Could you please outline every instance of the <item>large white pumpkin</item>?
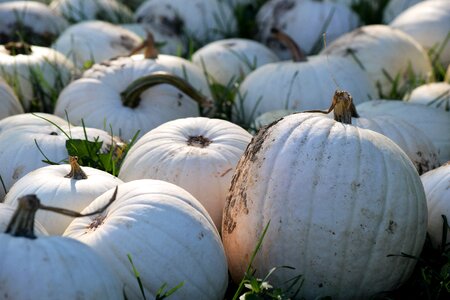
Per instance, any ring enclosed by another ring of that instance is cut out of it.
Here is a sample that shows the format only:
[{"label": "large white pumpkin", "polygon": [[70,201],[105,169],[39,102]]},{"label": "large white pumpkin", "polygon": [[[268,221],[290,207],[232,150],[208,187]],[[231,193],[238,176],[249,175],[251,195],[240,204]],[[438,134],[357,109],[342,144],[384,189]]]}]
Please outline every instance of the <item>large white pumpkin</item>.
[{"label": "large white pumpkin", "polygon": [[275,53],[262,44],[252,40],[237,38],[232,38],[228,39],[224,39],[209,43],[192,54],[192,61],[209,75],[214,83],[218,83],[226,87],[233,87],[234,83],[241,81],[247,75],[252,71],[259,67],[268,63],[276,62],[279,60]]},{"label": "large white pumpkin", "polygon": [[[428,172],[422,175],[421,179],[424,187],[428,205],[428,232],[430,236],[432,244],[436,247],[442,247],[442,238],[444,219],[443,221],[442,214],[446,217],[448,222],[450,222],[450,161],[444,165]],[[450,233],[450,229],[447,228],[447,244],[449,241]]]},{"label": "large white pumpkin", "polygon": [[69,26],[68,22],[60,15],[52,11],[47,5],[33,1],[12,1],[0,4],[0,43],[5,44],[11,41],[23,41],[38,46],[49,46],[65,28]]},{"label": "large white pumpkin", "polygon": [[86,20],[96,19],[114,23],[124,23],[132,21],[132,13],[128,7],[116,0],[53,0],[50,4],[51,9],[64,16],[68,20],[73,23],[77,23]]},{"label": "large white pumpkin", "polygon": [[9,43],[5,45],[0,45],[0,74],[14,89],[25,110],[28,111],[33,107],[49,113],[53,108],[51,102],[55,94],[57,95],[62,88],[71,80],[74,68],[72,63],[62,54],[50,48],[35,46],[31,46],[20,43]]},{"label": "large white pumpkin", "polygon": [[[165,122],[179,118],[195,116],[199,116],[201,106],[187,92],[166,84],[157,84],[162,82],[156,80],[157,86],[145,85],[149,83],[155,83],[154,77],[148,78],[151,74],[159,76],[161,71],[175,75],[180,74],[177,78],[186,78],[193,89],[210,96],[209,88],[206,79],[201,70],[191,63],[178,57],[161,55],[156,59],[123,58],[94,66],[84,74],[82,78],[74,81],[63,90],[58,99],[54,113],[59,116],[64,117],[67,112],[71,121],[80,125],[82,118],[87,126],[98,128],[111,127],[114,134],[128,141],[140,130],[140,136]],[[164,64],[158,61],[165,60]]]},{"label": "large white pumpkin", "polygon": [[[172,295],[172,299],[192,299],[219,300],[223,299],[228,281],[227,265],[222,243],[214,225],[203,206],[191,195],[180,187],[163,181],[153,180],[138,180],[122,184],[118,189],[117,198],[103,213],[89,217],[75,219],[66,230],[65,235],[79,240],[88,245],[108,261],[125,285],[124,291],[129,299],[141,299],[141,293],[127,256],[131,256],[134,264],[139,273],[147,299],[154,299],[158,290],[163,284],[167,284],[166,288],[170,289],[184,282],[183,286]],[[82,212],[88,213],[104,205],[111,197],[113,189],[99,197]]]},{"label": "large white pumpkin", "polygon": [[263,276],[276,266],[292,266],[295,270],[279,269],[269,277],[274,286],[287,287],[289,279],[301,275],[303,282],[298,296],[313,300],[327,295],[335,299],[367,299],[379,292],[394,289],[406,280],[413,271],[415,260],[398,257],[386,257],[390,254],[407,253],[418,257],[425,240],[427,216],[425,195],[417,172],[409,159],[401,149],[389,139],[373,131],[338,122],[320,114],[302,113],[288,116],[261,130],[252,141],[237,166],[224,210],[222,236],[232,277],[237,282],[243,277],[251,256],[266,225],[270,220],[270,225],[252,266],[258,276]]},{"label": "large white pumpkin", "polygon": [[[72,158],[71,164],[53,165],[37,169],[27,174],[15,183],[8,192],[3,201],[13,206],[17,206],[19,197],[29,194],[35,194],[40,200],[43,205],[60,207],[74,211],[80,212],[99,196],[108,190],[122,183],[120,179],[106,172],[88,167],[83,167],[81,172],[77,162]],[[74,218],[47,211],[38,211],[35,219],[41,223],[51,235],[62,235],[66,228]]]},{"label": "large white pumpkin", "polygon": [[387,4],[383,11],[383,22],[385,23],[389,23],[405,10],[414,5],[420,2],[425,1],[423,0],[390,0]]},{"label": "large white pumpkin", "polygon": [[208,42],[221,39],[234,34],[236,30],[237,24],[232,10],[223,0],[189,0],[188,6],[185,0],[154,0],[144,2],[136,11],[133,18],[139,23],[149,23],[159,28],[162,32],[166,32],[171,35],[181,36],[186,43],[190,40],[204,44]]},{"label": "large white pumpkin", "polygon": [[307,57],[307,61],[292,62],[288,61],[267,64],[250,73],[244,80],[239,88],[239,92],[235,98],[234,115],[236,121],[243,124],[250,124],[253,119],[266,112],[281,109],[298,111],[316,109],[326,109],[329,105],[329,100],[337,88],[347,90],[353,95],[355,103],[361,103],[375,98],[377,94],[376,89],[365,72],[355,63],[344,58],[333,56],[316,55]]},{"label": "large white pumpkin", "polygon": [[133,32],[117,25],[102,21],[86,21],[71,26],[65,30],[55,42],[52,47],[58,51],[66,55],[74,64],[79,70],[87,67],[94,63],[98,63],[118,56],[128,55],[131,51],[141,43],[141,38]]},{"label": "large white pumpkin", "polygon": [[410,103],[403,101],[381,100],[374,100],[359,104],[356,107],[361,116],[366,117],[370,117],[382,115],[390,115],[395,116],[395,118],[403,120],[413,125],[423,131],[437,148],[439,152],[439,162],[444,163],[450,160],[450,120],[449,113],[439,108],[430,107],[420,104]]},{"label": "large white pumpkin", "polygon": [[20,208],[16,211],[15,218],[11,221],[6,233],[0,233],[0,290],[2,299],[47,299],[51,300],[68,299],[123,299],[122,286],[117,277],[101,256],[85,245],[75,240],[62,237],[49,237],[41,236],[36,238],[33,229],[34,215],[38,206],[38,198],[32,194],[21,199]]},{"label": "large white pumpkin", "polygon": [[274,27],[284,31],[300,46],[305,53],[310,54],[314,54],[318,52],[322,49],[323,41],[323,34],[326,33],[326,41],[330,42],[342,35],[358,27],[359,23],[359,18],[350,8],[342,4],[323,1],[299,0],[272,0],[267,2],[259,9],[256,19],[259,30],[259,34],[258,39],[271,48],[281,59],[289,59],[289,53],[285,47],[272,38],[270,30]]},{"label": "large white pumpkin", "polygon": [[321,52],[322,54],[342,56],[358,63],[362,69],[367,72],[374,85],[378,88],[380,95],[387,95],[392,88],[392,82],[399,75],[398,85],[401,87],[406,81],[412,70],[417,79],[427,79],[431,77],[432,73],[432,68],[431,63],[426,52],[420,44],[411,37],[403,32],[385,25],[368,25],[357,29],[340,37],[328,45],[328,47]]},{"label": "large white pumpkin", "polygon": [[237,163],[251,139],[251,135],[242,128],[234,124],[224,120],[204,118],[191,118],[179,119],[165,123],[147,133],[133,145],[123,162],[119,175],[121,179],[127,182],[133,180],[146,178],[164,180],[180,186],[192,194],[207,210],[220,232],[222,213],[226,196]]},{"label": "large white pumpkin", "polygon": [[[444,68],[450,64],[450,4],[448,0],[434,0],[432,1],[424,1],[409,8],[395,18],[390,24],[393,28],[397,28],[411,36],[417,41],[428,51],[432,48],[434,53],[440,51],[440,54],[438,58]],[[435,53],[431,56],[434,57]]]}]

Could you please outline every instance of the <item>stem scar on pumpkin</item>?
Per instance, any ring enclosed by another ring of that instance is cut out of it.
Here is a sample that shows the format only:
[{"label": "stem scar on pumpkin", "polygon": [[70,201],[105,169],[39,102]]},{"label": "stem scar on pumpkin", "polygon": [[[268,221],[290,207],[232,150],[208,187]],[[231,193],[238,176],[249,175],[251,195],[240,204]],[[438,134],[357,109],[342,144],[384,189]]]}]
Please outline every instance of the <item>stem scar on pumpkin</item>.
[{"label": "stem scar on pumpkin", "polygon": [[334,120],[346,124],[352,124],[351,118],[353,117],[357,118],[359,116],[354,105],[352,97],[348,92],[340,90],[336,90],[333,96],[331,105],[327,111],[321,110],[307,110],[302,112],[315,113],[320,113],[327,114],[333,111],[334,115]]},{"label": "stem scar on pumpkin", "polygon": [[81,167],[78,163],[78,157],[76,156],[69,156],[69,161],[71,168],[70,172],[66,175],[63,177],[68,178],[69,178],[77,180],[87,179],[88,177]]}]

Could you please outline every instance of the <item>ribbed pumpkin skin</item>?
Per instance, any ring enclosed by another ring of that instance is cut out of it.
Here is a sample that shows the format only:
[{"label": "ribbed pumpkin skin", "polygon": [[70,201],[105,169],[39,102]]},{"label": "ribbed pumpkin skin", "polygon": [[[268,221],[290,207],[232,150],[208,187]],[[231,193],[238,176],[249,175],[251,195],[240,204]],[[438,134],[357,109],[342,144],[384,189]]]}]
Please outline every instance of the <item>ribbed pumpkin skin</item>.
[{"label": "ribbed pumpkin skin", "polygon": [[[437,247],[437,246],[441,245],[443,222],[442,215],[446,215],[448,221],[450,218],[450,161],[448,163],[440,167],[430,171],[422,175],[421,178],[426,194],[428,206],[428,231],[433,245]],[[449,229],[446,236],[450,236],[450,231]]]},{"label": "ribbed pumpkin skin", "polygon": [[21,237],[13,237],[8,234],[0,233],[0,298],[17,300],[36,299],[58,300],[63,299],[119,299],[123,299],[122,286],[116,276],[100,257],[89,248],[81,243],[71,239],[59,237],[39,237],[35,240]]},{"label": "ribbed pumpkin skin", "polygon": [[[172,299],[203,299],[208,300],[223,299],[228,282],[227,263],[219,235],[206,211],[194,197],[180,187],[163,181],[146,179],[129,182],[119,185],[117,198],[103,214],[85,218],[77,218],[70,225],[64,235],[75,238],[87,244],[108,261],[125,285],[125,293],[129,299],[143,299],[127,256],[131,255],[133,262],[140,274],[147,299],[154,299],[157,291],[165,282],[169,290],[184,281],[184,286],[171,295]],[[111,190],[99,197],[84,210],[85,213],[95,210],[103,206],[111,197],[113,191]],[[99,216],[106,216],[100,221]]]},{"label": "ribbed pumpkin skin", "polygon": [[[123,162],[119,177],[126,182],[145,178],[162,180],[170,182],[183,188],[194,196],[207,210],[220,232],[223,208],[234,170],[237,163],[251,139],[251,135],[242,128],[230,122],[223,120],[199,117],[179,119],[166,123],[154,129],[142,137],[132,148]],[[188,144],[191,136],[195,137],[202,136],[212,143],[203,146],[199,143]]]},{"label": "ribbed pumpkin skin", "polygon": [[387,257],[387,255],[404,253],[419,255],[425,239],[427,216],[425,195],[418,175],[411,162],[399,147],[383,136],[372,131],[338,123],[320,115],[307,113],[288,116],[259,133],[251,143],[237,166],[224,211],[222,235],[231,274],[234,280],[240,280],[265,225],[272,221],[254,263],[259,275],[264,275],[274,266],[288,265],[297,269],[276,271],[271,278],[275,287],[281,285],[287,280],[301,274],[305,280],[299,293],[307,299],[313,299],[319,296],[330,296],[334,299],[366,299],[375,293],[395,288],[410,276],[416,261],[397,257]]}]

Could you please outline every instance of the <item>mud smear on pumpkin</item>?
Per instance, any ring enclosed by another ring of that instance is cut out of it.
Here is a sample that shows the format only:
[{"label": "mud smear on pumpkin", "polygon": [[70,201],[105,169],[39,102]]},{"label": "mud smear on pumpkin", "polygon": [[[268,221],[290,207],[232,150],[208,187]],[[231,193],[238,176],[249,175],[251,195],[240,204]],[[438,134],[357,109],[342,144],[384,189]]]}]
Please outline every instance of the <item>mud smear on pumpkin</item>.
[{"label": "mud smear on pumpkin", "polygon": [[247,196],[246,192],[249,182],[253,180],[249,171],[253,164],[257,163],[258,156],[257,155],[260,151],[266,139],[266,137],[270,132],[272,127],[284,118],[282,118],[262,128],[249,144],[246,149],[243,155],[239,161],[232,179],[230,190],[229,190],[225,204],[222,230],[230,234],[234,231],[236,224],[235,218],[242,213],[247,214],[249,213],[247,202]]},{"label": "mud smear on pumpkin", "polygon": [[138,45],[138,43],[133,39],[128,36],[122,34],[122,35],[119,36],[119,40],[115,40],[110,42],[111,47],[114,48],[123,48],[129,51],[131,51],[137,47]]}]

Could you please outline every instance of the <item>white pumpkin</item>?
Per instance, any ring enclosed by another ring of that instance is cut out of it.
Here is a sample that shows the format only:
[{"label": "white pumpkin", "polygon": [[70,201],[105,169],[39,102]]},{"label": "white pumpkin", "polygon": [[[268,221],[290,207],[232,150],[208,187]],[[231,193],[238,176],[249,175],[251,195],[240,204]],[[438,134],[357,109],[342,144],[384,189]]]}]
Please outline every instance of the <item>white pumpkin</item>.
[{"label": "white pumpkin", "polygon": [[423,1],[425,0],[390,0],[383,11],[383,22],[387,24],[388,23],[389,23],[393,20],[404,11],[410,7],[414,5]]},{"label": "white pumpkin", "polygon": [[275,53],[262,44],[252,40],[237,38],[232,38],[228,39],[223,39],[209,43],[193,53],[191,61],[205,71],[211,78],[213,83],[218,83],[226,87],[232,87],[236,82],[240,82],[244,77],[257,68],[265,64],[280,61]]},{"label": "white pumpkin", "polygon": [[239,92],[235,98],[234,113],[235,120],[242,124],[250,124],[253,119],[266,112],[283,109],[301,111],[328,107],[330,99],[337,88],[347,90],[353,95],[356,104],[375,98],[377,94],[374,86],[364,71],[355,63],[344,58],[333,56],[316,55],[307,57],[307,61],[287,62],[289,61],[267,64],[250,73],[244,80],[239,88]]},{"label": "white pumpkin", "polygon": [[13,128],[17,128],[22,126],[37,125],[41,125],[48,126],[50,121],[51,122],[59,126],[64,125],[69,125],[69,123],[65,120],[52,114],[42,113],[23,113],[17,114],[0,120],[0,135],[4,131]]},{"label": "white pumpkin", "polygon": [[450,84],[445,82],[435,82],[420,86],[411,91],[411,94],[404,99],[409,102],[414,103],[423,104],[428,106],[440,108],[446,111],[450,111]]},{"label": "white pumpkin", "polygon": [[69,24],[63,17],[53,11],[46,5],[42,3],[31,1],[14,1],[0,4],[0,43],[5,44],[11,41],[24,41],[30,44],[41,46],[49,46],[57,37]]},{"label": "white pumpkin", "polygon": [[80,21],[96,19],[114,23],[124,23],[132,21],[132,13],[128,7],[116,0],[53,0],[50,4],[50,8],[62,15],[68,20],[73,23],[82,22]]},{"label": "white pumpkin", "polygon": [[[5,232],[5,231],[13,216],[15,211],[15,208],[9,204],[1,203],[3,201],[0,201],[0,231],[1,233]],[[36,235],[40,236],[44,236],[48,235],[48,233],[44,227],[37,221],[35,219],[34,226],[34,227]]]},{"label": "white pumpkin", "polygon": [[[28,173],[36,169],[47,166],[46,159],[58,163],[64,161],[68,155],[66,147],[67,135],[70,135],[74,139],[85,139],[85,132],[88,140],[92,141],[97,140],[103,142],[102,151],[107,151],[116,140],[103,130],[64,125],[58,128],[53,125],[49,124],[47,125],[36,125],[22,126],[5,130],[0,135],[0,173],[7,191],[11,188],[13,184]],[[6,193],[0,185],[0,198],[2,198]]]},{"label": "white pumpkin", "polygon": [[421,44],[426,51],[434,50],[432,55],[433,59],[437,51],[440,52],[438,59],[444,68],[450,64],[450,3],[446,0],[434,0],[432,1],[424,1],[413,6],[406,10],[394,19],[390,24],[393,28],[396,28],[408,34]]},{"label": "white pumpkin", "polygon": [[426,52],[420,44],[408,35],[397,29],[384,25],[367,25],[359,28],[342,36],[329,44],[327,48],[322,51],[321,54],[342,56],[357,62],[363,70],[367,72],[374,85],[377,86],[380,96],[387,95],[392,88],[392,82],[399,75],[398,85],[402,86],[405,82],[412,69],[417,79],[427,79],[431,77],[432,69],[430,61]]},{"label": "white pumpkin", "polygon": [[191,0],[187,6],[185,0],[154,0],[144,2],[136,11],[134,15],[135,21],[139,23],[150,23],[162,32],[172,35],[180,36],[184,41],[193,40],[201,44],[231,36],[235,33],[237,25],[232,9],[223,1],[217,0]]},{"label": "white pumpkin", "polygon": [[25,110],[27,111],[36,106],[40,111],[49,112],[53,109],[51,101],[54,94],[58,94],[61,89],[71,80],[73,68],[72,63],[62,54],[50,48],[35,46],[31,46],[20,43],[11,43],[4,45],[0,45],[0,74],[14,89]]},{"label": "white pumpkin", "polygon": [[323,34],[326,33],[326,38],[327,42],[331,42],[341,35],[346,33],[354,29],[359,26],[359,18],[350,8],[342,4],[319,1],[303,0],[272,0],[265,3],[260,9],[256,17],[256,21],[259,29],[259,34],[258,39],[271,48],[281,59],[289,59],[289,53],[285,47],[272,38],[270,30],[274,27],[284,31],[298,44],[305,53],[310,54],[314,54],[318,52],[322,49],[323,41]]},{"label": "white pumpkin", "polygon": [[[11,87],[0,77],[0,120],[1,120],[10,116],[13,115],[24,113],[23,108]],[[1,131],[1,125],[0,128]]]},{"label": "white pumpkin", "polygon": [[[63,90],[58,99],[55,109],[55,114],[62,117],[67,113],[70,120],[76,124],[81,124],[82,118],[87,126],[98,128],[111,127],[113,133],[128,141],[140,130],[139,136],[143,135],[150,130],[165,122],[182,117],[198,116],[200,111],[198,102],[194,101],[192,94],[188,96],[186,90],[182,91],[166,84],[153,85],[161,83],[161,71],[165,71],[163,78],[176,79],[169,74],[181,73],[180,78],[187,78],[192,87],[193,92],[197,90],[206,95],[210,95],[207,81],[201,70],[191,63],[189,63],[191,67],[182,67],[188,65],[186,60],[170,56],[165,59],[160,55],[156,60],[133,58],[124,58],[94,66],[79,79],[74,81]],[[167,60],[163,65],[159,60]],[[79,97],[80,93],[84,93],[84,97]]]},{"label": "white pumpkin", "polygon": [[52,47],[58,51],[66,55],[74,64],[79,69],[84,69],[94,63],[99,62],[119,56],[127,55],[141,43],[141,38],[136,34],[129,30],[123,28],[119,26],[102,21],[86,21],[71,26],[61,34]]},{"label": "white pumpkin", "polygon": [[[4,202],[13,206],[17,206],[19,198],[25,195],[34,194],[39,198],[42,204],[69,209],[73,211],[80,212],[99,196],[108,190],[122,183],[120,179],[106,172],[88,167],[83,167],[82,170],[74,158],[71,158],[71,164],[53,165],[37,169],[25,175],[12,186],[5,197]],[[36,215],[36,220],[42,224],[51,235],[62,235],[65,230],[74,218],[47,211],[38,211]]]},{"label": "white pumpkin", "polygon": [[[257,276],[264,276],[275,266],[288,265],[296,270],[280,269],[271,274],[270,281],[275,286],[283,288],[290,284],[289,279],[302,274],[302,284],[297,297],[312,299],[328,296],[334,299],[368,299],[376,293],[393,289],[407,280],[414,268],[415,260],[398,257],[386,257],[390,254],[407,253],[418,257],[425,241],[427,216],[425,195],[417,172],[409,159],[399,147],[387,138],[373,131],[338,122],[320,114],[310,113],[300,113],[288,116],[260,131],[250,144],[236,168],[224,211],[222,230],[222,236],[232,278],[237,282],[243,277],[250,259],[265,226],[270,222],[266,235],[253,263]],[[347,110],[338,108],[346,114],[342,121],[350,120]]]},{"label": "white pumpkin", "polygon": [[122,286],[117,277],[101,256],[85,245],[75,240],[62,237],[49,237],[41,236],[36,238],[32,227],[39,200],[33,195],[22,198],[20,207],[16,212],[15,218],[10,224],[6,233],[0,233],[0,287],[2,299],[87,299],[123,299]]},{"label": "white pumpkin", "polygon": [[372,117],[382,115],[390,115],[395,116],[395,118],[403,120],[415,126],[424,132],[432,142],[439,152],[439,162],[444,163],[450,159],[450,121],[449,114],[441,109],[431,107],[419,104],[410,103],[402,101],[382,100],[373,100],[357,105],[356,108],[362,117]]},{"label": "white pumpkin", "polygon": [[[191,195],[180,187],[163,181],[153,180],[138,180],[122,184],[118,189],[117,198],[103,213],[90,217],[74,219],[64,234],[85,243],[106,259],[120,277],[125,287],[124,291],[129,299],[141,299],[141,292],[126,255],[131,255],[134,264],[139,273],[147,299],[154,299],[159,288],[165,283],[168,290],[184,282],[183,286],[171,296],[175,299],[223,299],[228,281],[227,265],[222,243],[213,223],[202,205]],[[110,190],[99,197],[83,211],[87,213],[105,204],[114,191]]]},{"label": "white pumpkin", "polygon": [[179,119],[165,123],[147,133],[133,145],[123,162],[119,175],[121,179],[127,182],[133,180],[146,178],[164,180],[180,186],[192,194],[207,210],[219,231],[221,226],[222,214],[226,196],[231,182],[231,178],[237,163],[251,139],[251,135],[239,126],[224,120],[204,118],[191,118]]},{"label": "white pumpkin", "polygon": [[[450,163],[446,163],[446,164],[436,169],[430,171],[422,175],[421,179],[424,187],[428,205],[428,230],[433,246],[437,248],[442,246],[442,233],[444,221],[442,215],[446,216],[447,220],[450,221]],[[447,244],[449,241],[450,233],[450,229],[447,228]]]}]

